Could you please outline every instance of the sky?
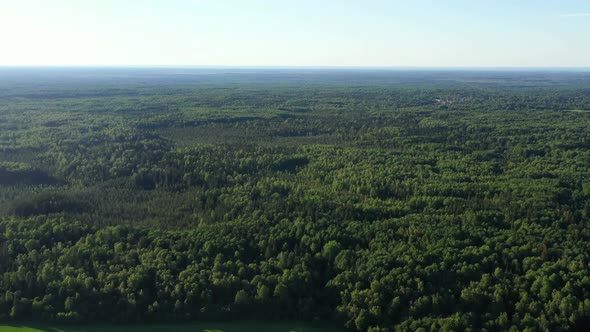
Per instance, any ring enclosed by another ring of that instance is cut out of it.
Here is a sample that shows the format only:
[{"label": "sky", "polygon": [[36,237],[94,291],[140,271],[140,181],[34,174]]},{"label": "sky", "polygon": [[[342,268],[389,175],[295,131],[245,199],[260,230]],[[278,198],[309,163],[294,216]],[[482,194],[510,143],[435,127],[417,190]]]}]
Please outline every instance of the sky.
[{"label": "sky", "polygon": [[590,67],[590,0],[157,0],[0,0],[0,66],[250,66],[459,67]]}]

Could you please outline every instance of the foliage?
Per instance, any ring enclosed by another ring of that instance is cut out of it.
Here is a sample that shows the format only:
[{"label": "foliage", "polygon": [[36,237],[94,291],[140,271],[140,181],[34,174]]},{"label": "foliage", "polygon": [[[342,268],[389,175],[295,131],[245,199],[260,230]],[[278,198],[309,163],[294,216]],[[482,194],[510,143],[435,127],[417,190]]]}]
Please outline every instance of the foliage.
[{"label": "foliage", "polygon": [[590,207],[590,77],[583,73],[375,72],[249,73],[220,74],[123,72],[119,82],[107,75],[87,80],[66,71],[64,80],[11,76],[0,87],[0,237],[7,249],[0,257],[0,319],[32,319],[62,323],[103,322],[124,323],[254,318],[284,320],[337,320],[348,329],[361,331],[426,330],[565,330],[582,327],[589,317]]}]

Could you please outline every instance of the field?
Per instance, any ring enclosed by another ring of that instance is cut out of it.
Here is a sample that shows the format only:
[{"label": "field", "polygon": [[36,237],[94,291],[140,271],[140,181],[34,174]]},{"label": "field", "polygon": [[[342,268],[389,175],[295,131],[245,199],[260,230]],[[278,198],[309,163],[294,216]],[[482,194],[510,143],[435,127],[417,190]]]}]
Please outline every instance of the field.
[{"label": "field", "polygon": [[[569,330],[584,327],[590,316],[590,114],[590,73],[570,71],[478,71],[119,69],[0,69],[0,321],[32,321],[60,325],[109,323],[128,331],[127,324],[170,323],[249,320],[295,322],[328,321],[353,331],[482,330]],[[231,330],[304,331],[288,325],[206,325],[190,329]]]},{"label": "field", "polygon": [[37,324],[25,325],[4,325],[0,324],[0,331],[3,332],[128,332],[162,332],[166,331],[187,332],[338,332],[343,330],[331,327],[301,323],[288,323],[290,322],[278,323],[236,322],[234,323],[210,323],[178,324],[154,324],[146,325],[102,326],[76,326],[62,327],[51,325],[41,325]]}]

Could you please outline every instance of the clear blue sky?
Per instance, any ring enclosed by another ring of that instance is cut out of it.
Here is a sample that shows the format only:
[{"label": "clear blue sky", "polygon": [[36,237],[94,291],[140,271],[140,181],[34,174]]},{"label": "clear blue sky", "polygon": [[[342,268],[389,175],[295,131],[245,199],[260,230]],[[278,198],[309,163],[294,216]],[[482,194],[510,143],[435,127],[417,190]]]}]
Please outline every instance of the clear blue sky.
[{"label": "clear blue sky", "polygon": [[218,66],[420,66],[435,67],[458,66],[559,66],[590,67],[590,0],[241,0],[0,0],[0,65],[195,65]]}]

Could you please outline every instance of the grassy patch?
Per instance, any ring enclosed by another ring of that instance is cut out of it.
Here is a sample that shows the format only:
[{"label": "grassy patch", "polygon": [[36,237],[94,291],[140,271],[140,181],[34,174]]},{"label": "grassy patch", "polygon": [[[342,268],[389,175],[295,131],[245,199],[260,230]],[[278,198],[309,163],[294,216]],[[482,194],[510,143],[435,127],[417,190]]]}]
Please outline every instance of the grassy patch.
[{"label": "grassy patch", "polygon": [[212,322],[210,323],[165,324],[137,325],[93,325],[71,326],[62,326],[31,324],[10,324],[0,325],[0,332],[141,332],[162,332],[166,331],[185,332],[341,332],[342,330],[328,325],[318,324],[313,325],[305,323],[291,322],[244,322],[216,323]]}]

